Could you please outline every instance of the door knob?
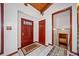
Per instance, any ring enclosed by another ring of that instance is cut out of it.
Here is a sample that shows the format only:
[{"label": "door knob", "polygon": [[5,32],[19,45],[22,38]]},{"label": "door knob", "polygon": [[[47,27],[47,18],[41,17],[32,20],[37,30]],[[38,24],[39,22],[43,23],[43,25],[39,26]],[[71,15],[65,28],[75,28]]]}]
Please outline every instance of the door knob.
[{"label": "door knob", "polygon": [[24,36],[24,33],[22,33],[22,36]]}]

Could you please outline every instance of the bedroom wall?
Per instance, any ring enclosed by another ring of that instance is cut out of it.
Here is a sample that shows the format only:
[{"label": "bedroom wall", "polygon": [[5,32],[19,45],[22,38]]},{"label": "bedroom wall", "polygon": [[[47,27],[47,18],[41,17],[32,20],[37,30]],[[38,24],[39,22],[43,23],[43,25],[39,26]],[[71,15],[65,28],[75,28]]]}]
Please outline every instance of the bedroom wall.
[{"label": "bedroom wall", "polygon": [[[33,20],[36,22],[35,24],[35,27],[37,27],[36,23],[37,24],[36,20],[37,21],[35,18],[39,19],[41,16],[40,16],[40,13],[38,11],[32,8],[30,6],[26,6],[23,4],[20,3],[19,4],[15,4],[13,3],[13,4],[11,3],[8,4],[8,3],[4,4],[4,54],[3,55],[7,55],[10,54],[16,51],[17,51],[17,47],[18,47],[18,38],[19,36],[18,36],[18,24],[19,22],[18,22],[18,11],[21,11],[26,14],[30,15],[30,16],[33,16],[34,18]],[[11,26],[12,27],[12,30],[6,30],[6,26]],[[36,41],[37,40],[37,36],[36,35],[34,41]],[[30,19],[33,19],[29,17]],[[35,35],[36,32],[34,34]],[[36,31],[37,31],[37,30]]]},{"label": "bedroom wall", "polygon": [[72,7],[72,51],[77,52],[77,8],[76,4],[73,3],[69,4],[64,3],[60,4],[61,3],[56,3],[52,5],[48,8],[50,9],[47,9],[44,13],[43,17],[41,18],[44,19],[45,17],[46,21],[46,45],[50,44],[48,43],[52,44],[52,15],[53,13],[63,9],[66,8],[70,7],[71,5]]}]

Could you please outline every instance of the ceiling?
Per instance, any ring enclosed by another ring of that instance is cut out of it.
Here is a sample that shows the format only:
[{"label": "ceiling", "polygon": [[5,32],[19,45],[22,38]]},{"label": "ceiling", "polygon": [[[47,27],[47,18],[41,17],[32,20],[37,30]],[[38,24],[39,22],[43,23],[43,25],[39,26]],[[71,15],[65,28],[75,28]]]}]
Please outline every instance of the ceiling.
[{"label": "ceiling", "polygon": [[[42,13],[47,9],[51,6],[49,5],[52,5],[52,3],[29,3],[30,5],[36,9],[41,13]],[[24,4],[27,6],[27,3]]]}]

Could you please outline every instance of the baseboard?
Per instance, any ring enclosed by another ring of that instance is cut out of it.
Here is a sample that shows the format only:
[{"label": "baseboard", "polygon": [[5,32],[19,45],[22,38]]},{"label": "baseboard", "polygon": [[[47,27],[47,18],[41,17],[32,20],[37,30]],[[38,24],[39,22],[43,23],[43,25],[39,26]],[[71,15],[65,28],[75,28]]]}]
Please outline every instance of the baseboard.
[{"label": "baseboard", "polygon": [[38,41],[34,41],[36,42],[32,42],[34,43],[38,43]]},{"label": "baseboard", "polygon": [[52,46],[52,44],[49,43],[47,44]]},{"label": "baseboard", "polygon": [[19,51],[16,51],[12,53],[6,56],[11,56],[17,53]]},{"label": "baseboard", "polygon": [[78,53],[71,51],[71,53],[72,53],[79,56],[79,53]]},{"label": "baseboard", "polygon": [[[33,42],[34,43],[39,43],[47,47],[48,47],[49,44],[47,45],[41,43],[37,41]],[[52,45],[51,43],[50,45]]]},{"label": "baseboard", "polygon": [[4,52],[1,52],[0,55],[4,54]]},{"label": "baseboard", "polygon": [[18,50],[22,48],[20,47],[19,47]]}]

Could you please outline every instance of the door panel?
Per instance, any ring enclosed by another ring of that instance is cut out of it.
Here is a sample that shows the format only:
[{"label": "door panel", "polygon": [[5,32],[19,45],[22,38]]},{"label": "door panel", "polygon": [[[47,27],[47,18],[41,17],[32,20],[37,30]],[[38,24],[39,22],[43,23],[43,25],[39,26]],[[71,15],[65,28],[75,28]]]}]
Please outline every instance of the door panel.
[{"label": "door panel", "polygon": [[44,44],[45,44],[45,20],[41,20],[43,21],[39,21],[39,43]]},{"label": "door panel", "polygon": [[28,21],[30,20],[24,19],[22,17],[21,22],[21,47],[27,46],[28,45],[32,43],[33,43],[33,21]]}]

